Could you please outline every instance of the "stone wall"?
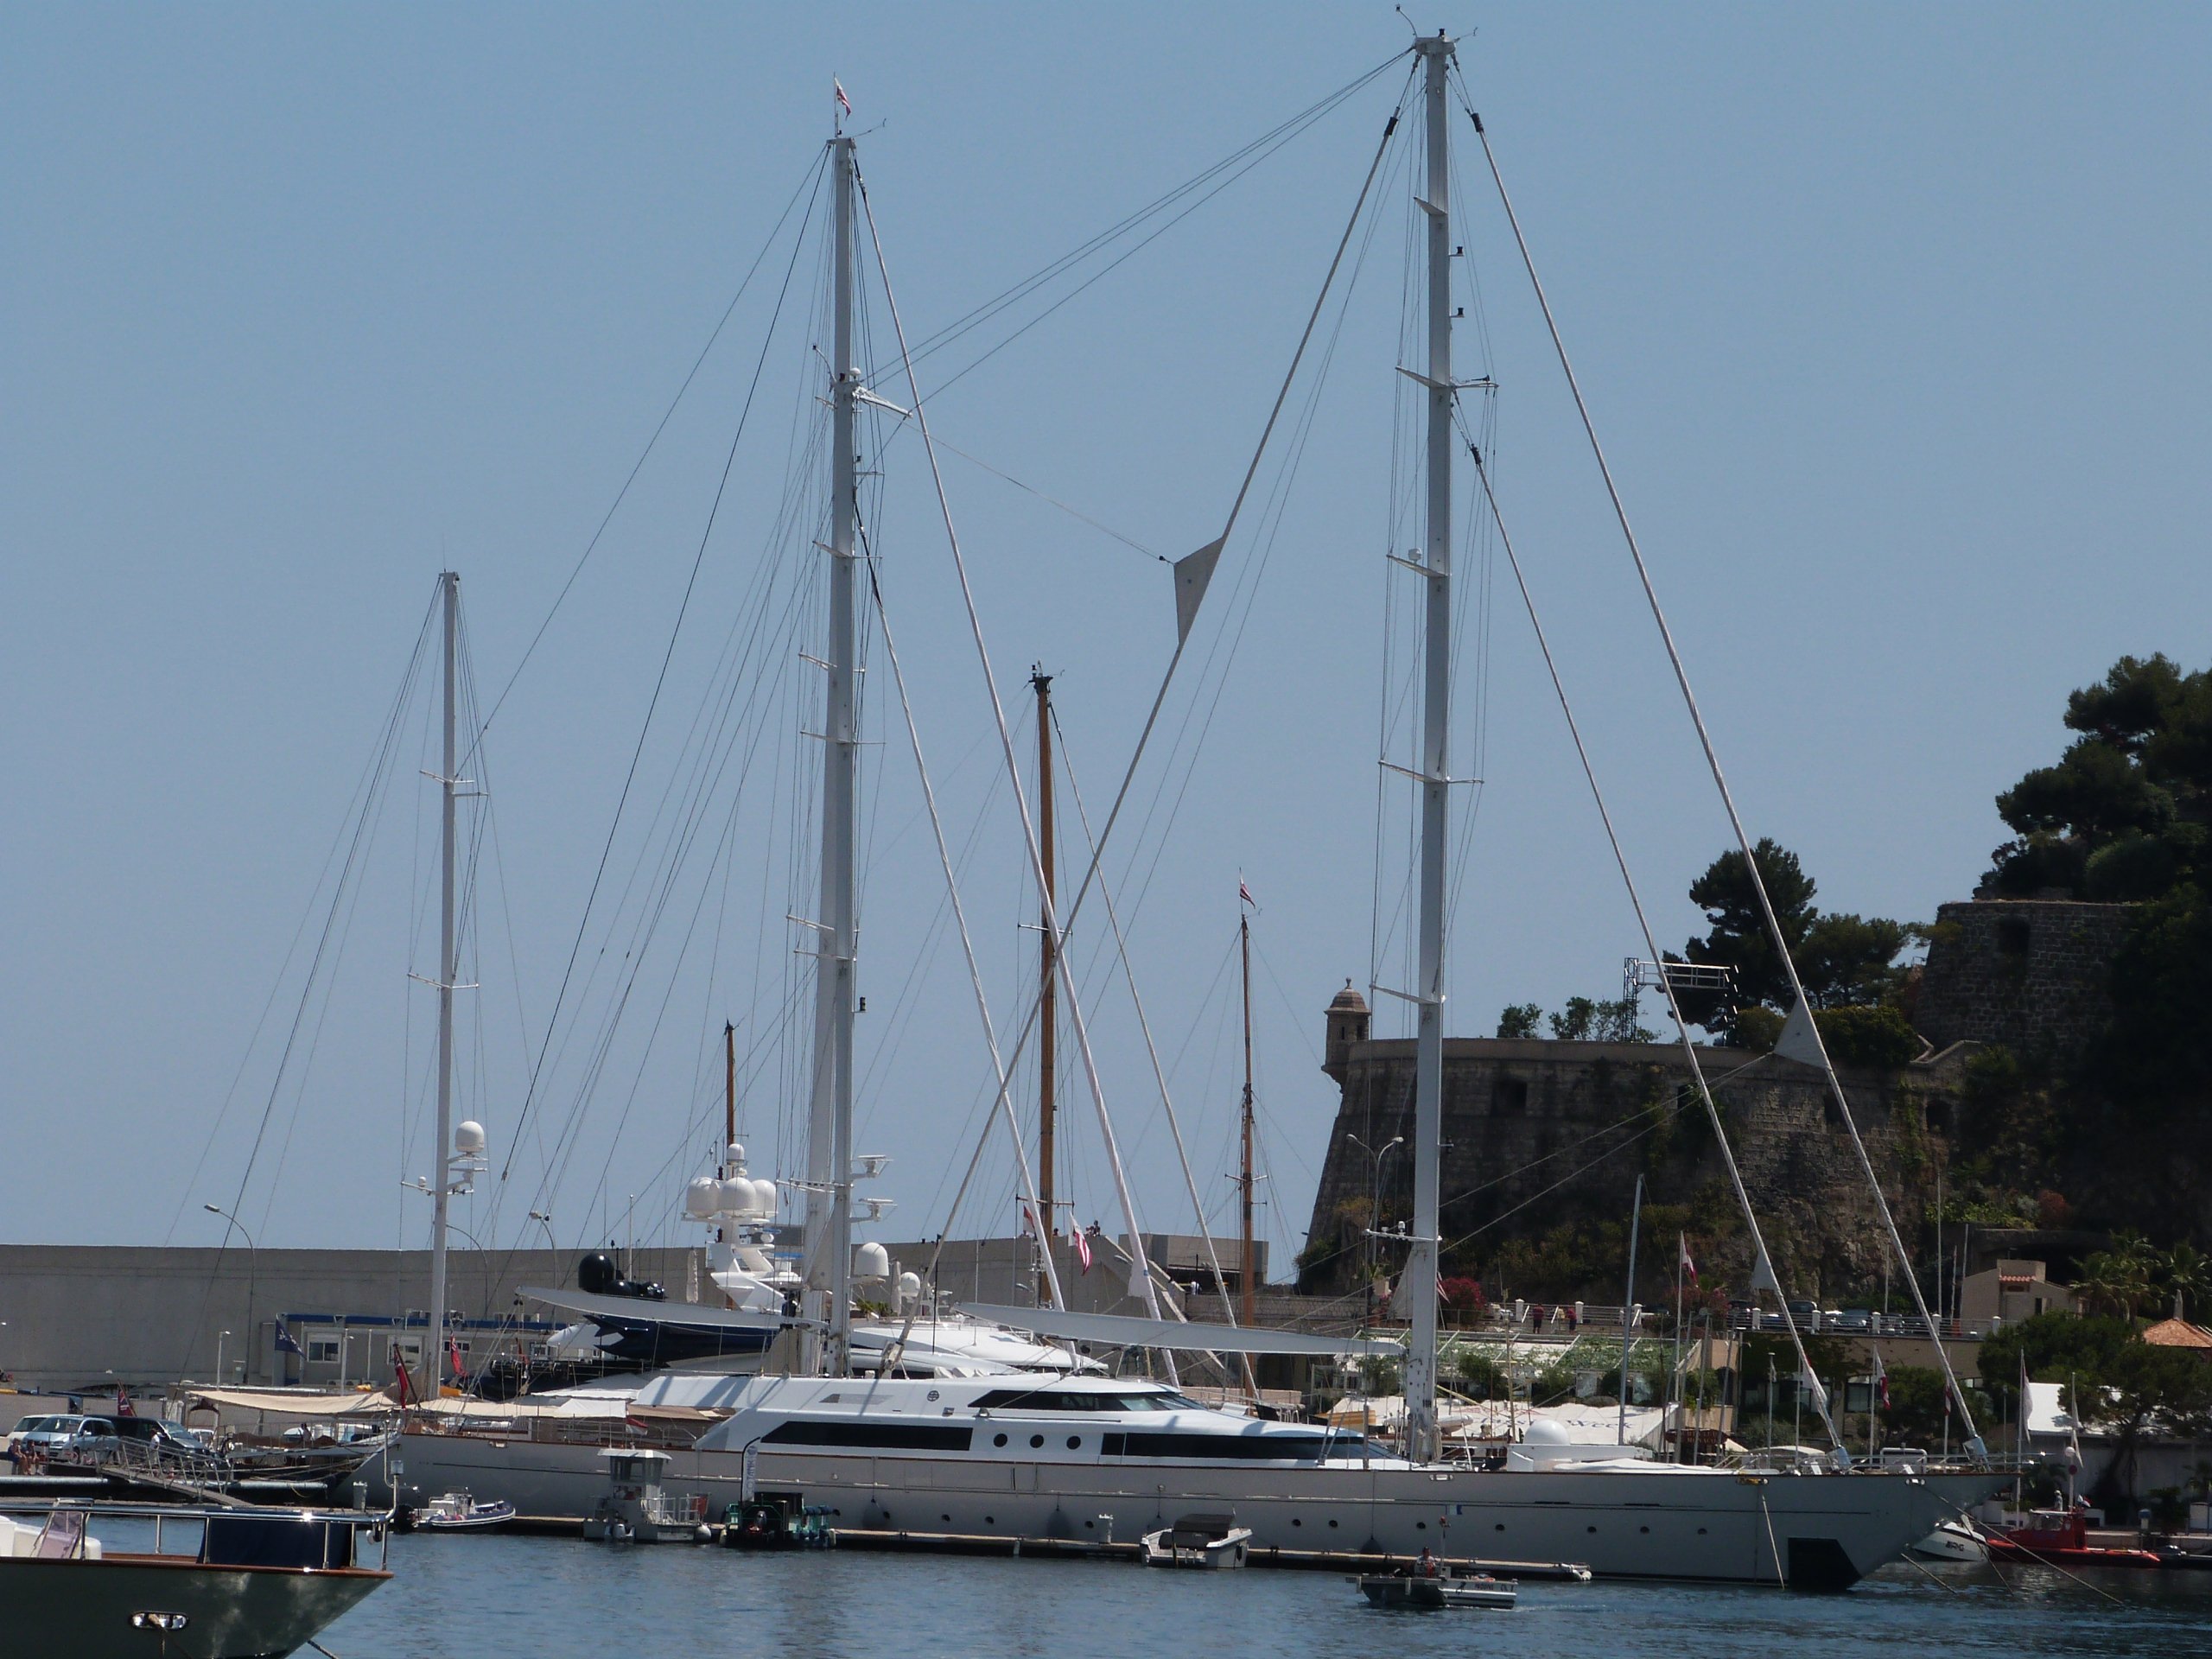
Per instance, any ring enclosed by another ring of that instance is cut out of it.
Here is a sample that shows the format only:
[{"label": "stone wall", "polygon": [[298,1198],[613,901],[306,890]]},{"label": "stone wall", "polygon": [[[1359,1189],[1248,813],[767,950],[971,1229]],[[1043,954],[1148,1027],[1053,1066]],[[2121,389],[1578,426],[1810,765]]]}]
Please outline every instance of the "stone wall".
[{"label": "stone wall", "polygon": [[2110,1015],[2107,982],[2111,962],[2123,938],[2133,906],[2069,901],[1981,899],[1942,905],[1921,980],[1914,1025],[1938,1049],[1965,1040],[2005,1046],[2024,1058],[2063,1064],[2079,1056]]},{"label": "stone wall", "polygon": [[[1455,1254],[1484,1261],[1505,1238],[1539,1236],[1565,1221],[1627,1219],[1637,1174],[1647,1177],[1647,1203],[1685,1204],[1721,1188],[1726,1170],[1678,1046],[1455,1039],[1446,1043],[1441,1211],[1447,1272]],[[1885,1248],[1875,1204],[1821,1072],[1789,1059],[1713,1048],[1700,1052],[1770,1249],[1795,1294],[1839,1297],[1881,1279]],[[1341,1241],[1346,1252],[1313,1283],[1340,1287],[1357,1279],[1365,1214],[1379,1193],[1382,1224],[1393,1226],[1410,1215],[1414,1045],[1406,1039],[1344,1044],[1331,1070],[1344,1088],[1308,1233],[1311,1241]],[[1844,1069],[1847,1096],[1891,1202],[1910,1238],[1948,1154],[1955,1085],[1963,1052],[1897,1071]],[[1743,1293],[1748,1282],[1749,1249],[1729,1200],[1731,1236],[1715,1237],[1707,1281]],[[1618,1302],[1619,1263],[1589,1285],[1528,1287],[1537,1295],[1597,1294]],[[1646,1262],[1671,1281],[1672,1241],[1646,1240]],[[1407,1138],[1382,1156],[1379,1186],[1373,1149]]]}]

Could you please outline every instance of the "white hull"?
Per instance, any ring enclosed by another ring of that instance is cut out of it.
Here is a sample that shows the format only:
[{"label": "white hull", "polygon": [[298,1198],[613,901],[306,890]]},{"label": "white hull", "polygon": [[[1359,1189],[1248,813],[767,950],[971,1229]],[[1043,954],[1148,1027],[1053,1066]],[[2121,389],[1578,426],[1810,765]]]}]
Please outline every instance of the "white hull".
[{"label": "white hull", "polygon": [[[1019,1536],[1108,1537],[1130,1541],[1195,1510],[1232,1511],[1259,1548],[1442,1554],[1482,1560],[1585,1562],[1601,1576],[1817,1585],[1846,1583],[1899,1557],[1954,1510],[1984,1498],[1997,1483],[1985,1477],[1866,1473],[1771,1477],[1758,1483],[1713,1470],[1508,1471],[1351,1465],[1249,1467],[849,1454],[762,1449],[756,1460],[755,1485],[836,1510],[838,1526]],[[409,1484],[465,1484],[480,1497],[512,1500],[524,1515],[582,1517],[607,1489],[604,1463],[594,1447],[410,1435],[404,1451]],[[703,1496],[715,1520],[743,1494],[742,1452],[677,1451],[662,1477],[672,1499]]]}]

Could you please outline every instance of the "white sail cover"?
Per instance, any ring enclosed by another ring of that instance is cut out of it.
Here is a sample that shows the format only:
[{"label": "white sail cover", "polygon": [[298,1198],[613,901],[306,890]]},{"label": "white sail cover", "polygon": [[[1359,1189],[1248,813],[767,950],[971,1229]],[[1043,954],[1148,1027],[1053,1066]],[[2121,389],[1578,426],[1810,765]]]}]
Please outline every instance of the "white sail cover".
[{"label": "white sail cover", "polygon": [[974,1318],[1065,1339],[1116,1346],[1230,1353],[1323,1356],[1354,1354],[1393,1357],[1402,1352],[1403,1344],[1395,1339],[1342,1337],[1298,1332],[1154,1319],[1140,1317],[1074,1313],[1052,1309],[962,1302],[959,1308]]}]

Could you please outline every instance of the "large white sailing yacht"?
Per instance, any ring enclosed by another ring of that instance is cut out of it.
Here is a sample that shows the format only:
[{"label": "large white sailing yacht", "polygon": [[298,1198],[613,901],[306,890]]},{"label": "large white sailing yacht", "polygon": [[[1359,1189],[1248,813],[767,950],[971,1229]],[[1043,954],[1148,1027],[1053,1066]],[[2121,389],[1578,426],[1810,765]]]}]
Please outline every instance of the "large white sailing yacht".
[{"label": "large white sailing yacht", "polygon": [[[762,1494],[831,1508],[846,1525],[985,1535],[1129,1538],[1190,1512],[1232,1513],[1259,1548],[1443,1553],[1497,1559],[1581,1560],[1605,1575],[1840,1588],[1879,1567],[1999,1483],[1984,1471],[1913,1473],[1849,1466],[1785,1476],[1658,1462],[1632,1448],[1520,1444],[1496,1467],[1445,1459],[1437,1416],[1437,1283],[1452,659],[1453,380],[1448,108],[1455,44],[1440,34],[1413,44],[1427,170],[1415,200],[1425,225],[1426,362],[1403,370],[1426,402],[1425,544],[1407,564],[1426,585],[1421,753],[1406,772],[1421,794],[1417,980],[1398,994],[1417,1008],[1414,1212],[1401,1293],[1410,1318],[1404,1348],[1406,1454],[1387,1453],[1357,1436],[1205,1408],[1166,1383],[1079,1375],[900,1376],[901,1344],[864,1355],[853,1332],[850,1211],[854,895],[855,401],[865,395],[853,352],[856,175],[852,138],[836,136],[832,411],[829,674],[814,1080],[807,1187],[808,1251],[795,1321],[805,1351],[787,1374],[660,1378],[635,1396],[633,1414],[677,1407],[723,1414],[691,1443],[674,1446],[662,1480],[672,1494],[704,1496],[711,1510]],[[427,1455],[443,1459],[440,1477],[541,1513],[575,1513],[573,1447],[514,1447],[497,1467],[461,1468],[467,1445],[409,1437],[410,1481]],[[1038,1310],[1039,1333],[1188,1351],[1312,1351],[1348,1345],[1292,1335]],[[1184,561],[1200,595],[1221,542]],[[1747,1202],[1745,1218],[1760,1262],[1768,1259]],[[1198,603],[1178,566],[1178,606]]]}]

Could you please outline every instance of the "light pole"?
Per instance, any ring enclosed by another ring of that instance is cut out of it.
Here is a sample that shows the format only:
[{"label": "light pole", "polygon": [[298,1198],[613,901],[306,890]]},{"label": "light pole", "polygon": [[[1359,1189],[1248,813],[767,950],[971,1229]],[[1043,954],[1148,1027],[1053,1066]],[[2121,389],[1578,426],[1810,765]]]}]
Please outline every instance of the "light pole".
[{"label": "light pole", "polygon": [[529,1218],[540,1224],[548,1240],[549,1255],[553,1258],[556,1276],[556,1288],[563,1288],[565,1284],[564,1270],[559,1264],[558,1247],[550,1224],[552,1218],[549,1212],[534,1210],[528,1212]]},{"label": "light pole", "polygon": [[253,1236],[232,1212],[211,1202],[203,1205],[204,1210],[225,1218],[229,1227],[234,1227],[246,1238],[249,1252],[249,1280],[247,1309],[247,1327],[248,1354],[243,1380],[250,1382],[253,1348],[257,1330],[254,1310],[257,1255]]},{"label": "light pole", "polygon": [[1370,1215],[1365,1253],[1369,1297],[1372,1297],[1373,1268],[1376,1264],[1375,1234],[1380,1230],[1380,1190],[1383,1161],[1390,1152],[1404,1145],[1404,1136],[1395,1136],[1378,1149],[1370,1147],[1358,1135],[1347,1134],[1346,1140],[1368,1153],[1373,1161]]},{"label": "light pole", "polygon": [[225,1382],[223,1365],[223,1356],[225,1341],[233,1333],[227,1330],[220,1330],[219,1335],[216,1375],[216,1382],[218,1386],[223,1386]]}]

